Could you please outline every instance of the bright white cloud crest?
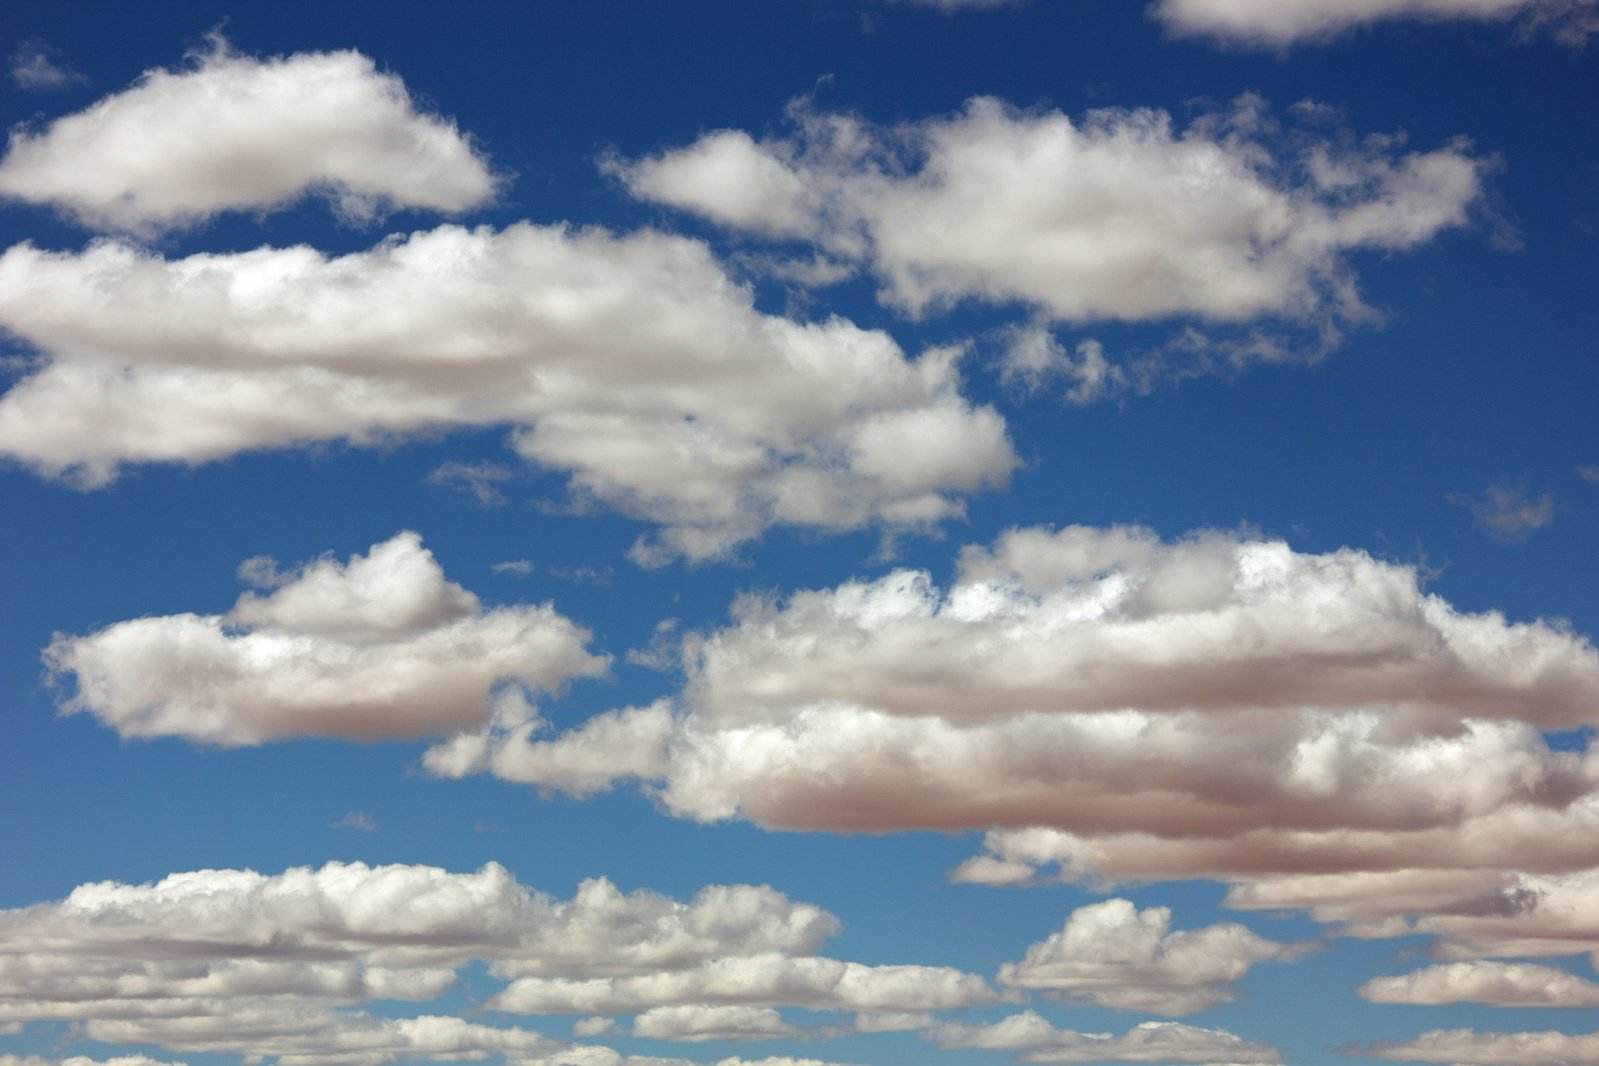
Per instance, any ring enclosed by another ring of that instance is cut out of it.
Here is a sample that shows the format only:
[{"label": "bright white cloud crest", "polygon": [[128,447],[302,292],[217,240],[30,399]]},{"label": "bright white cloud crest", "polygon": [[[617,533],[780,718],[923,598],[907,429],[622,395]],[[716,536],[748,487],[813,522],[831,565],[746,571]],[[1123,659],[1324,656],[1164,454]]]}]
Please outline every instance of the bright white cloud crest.
[{"label": "bright white cloud crest", "polygon": [[265,60],[235,54],[219,39],[186,70],[148,70],[134,86],[37,131],[15,130],[0,166],[0,195],[54,205],[96,228],[141,232],[192,224],[224,211],[272,209],[314,191],[327,195],[341,215],[360,219],[394,206],[457,212],[489,202],[497,181],[474,146],[449,120],[417,111],[400,78],[380,72],[371,59],[357,52],[305,53]]},{"label": "bright white cloud crest", "polygon": [[45,653],[53,674],[73,676],[77,688],[64,709],[90,712],[126,737],[180,736],[229,747],[314,735],[376,740],[445,733],[490,721],[495,687],[518,686],[534,691],[557,691],[572,679],[598,676],[609,662],[585,649],[590,634],[546,605],[484,609],[472,593],[449,581],[418,535],[406,531],[346,561],[323,557],[282,576],[268,560],[250,560],[241,570],[276,587],[244,594],[226,615],[181,614],[129,620],[83,636],[59,636]]},{"label": "bright white cloud crest", "polygon": [[962,512],[961,495],[1002,485],[1016,462],[1000,415],[961,398],[953,349],[909,360],[889,336],[834,318],[813,324],[760,313],[701,243],[649,231],[628,235],[521,224],[500,231],[446,226],[333,259],[305,246],[167,260],[119,242],[99,242],[81,253],[50,253],[23,243],[0,255],[0,322],[45,353],[37,370],[0,397],[0,453],[90,485],[105,484],[125,462],[207,462],[250,450],[338,439],[361,444],[437,428],[511,425],[516,450],[534,463],[569,474],[573,493],[665,527],[658,541],[640,542],[638,559],[717,557],[776,522],[838,531],[877,522],[900,528],[928,525]]}]

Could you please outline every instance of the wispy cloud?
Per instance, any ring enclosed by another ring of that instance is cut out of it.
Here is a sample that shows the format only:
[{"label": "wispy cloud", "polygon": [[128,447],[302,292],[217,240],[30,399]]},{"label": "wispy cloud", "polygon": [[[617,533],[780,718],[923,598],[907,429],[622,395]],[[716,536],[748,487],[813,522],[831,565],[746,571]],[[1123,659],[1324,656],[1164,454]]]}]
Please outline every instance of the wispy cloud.
[{"label": "wispy cloud", "polygon": [[83,75],[66,64],[55,51],[41,41],[34,39],[25,42],[12,53],[10,60],[10,77],[14,84],[25,90],[53,90],[83,83],[87,80]]},{"label": "wispy cloud", "polygon": [[1517,540],[1551,524],[1555,513],[1555,501],[1551,492],[1532,497],[1525,488],[1504,483],[1491,484],[1481,496],[1459,493],[1449,496],[1450,501],[1469,509],[1475,517],[1477,524],[1499,540]]}]

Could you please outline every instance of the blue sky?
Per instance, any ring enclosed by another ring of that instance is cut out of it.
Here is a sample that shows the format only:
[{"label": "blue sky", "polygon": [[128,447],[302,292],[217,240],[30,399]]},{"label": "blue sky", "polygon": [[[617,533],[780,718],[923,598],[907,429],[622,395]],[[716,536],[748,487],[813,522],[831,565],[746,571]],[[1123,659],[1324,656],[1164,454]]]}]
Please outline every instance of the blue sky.
[{"label": "blue sky", "polygon": [[258,1056],[296,1066],[487,1058],[520,1066],[982,1062],[1597,1062],[1599,900],[1597,569],[1599,241],[1599,13],[1585,0],[1349,4],[1252,0],[726,0],[602,3],[104,7],[16,2],[0,15],[8,146],[0,170],[0,670],[0,1066],[139,1057],[198,1065]]}]

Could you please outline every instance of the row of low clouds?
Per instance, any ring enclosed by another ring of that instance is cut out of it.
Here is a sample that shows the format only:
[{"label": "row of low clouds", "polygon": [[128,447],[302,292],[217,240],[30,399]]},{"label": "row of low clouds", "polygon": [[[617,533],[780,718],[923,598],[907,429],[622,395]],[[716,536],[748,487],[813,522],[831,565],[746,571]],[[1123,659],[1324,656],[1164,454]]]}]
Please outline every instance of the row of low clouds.
[{"label": "row of low clouds", "polygon": [[[375,1065],[408,1058],[501,1055],[512,1061],[575,1065],[623,1062],[606,1048],[567,1043],[537,1032],[434,1015],[378,1018],[360,1010],[372,1001],[426,1002],[440,997],[467,963],[481,962],[502,986],[484,1006],[495,1013],[578,1016],[573,1032],[585,1038],[609,1033],[683,1042],[808,1037],[914,1029],[943,1046],[996,1046],[990,1031],[1028,1027],[1026,1014],[987,1029],[939,1017],[942,1012],[999,1005],[1028,988],[1072,1002],[1167,1014],[1187,1013],[1231,998],[1233,985],[1256,963],[1290,958],[1300,949],[1264,939],[1234,924],[1173,932],[1170,912],[1114,900],[1076,910],[1059,931],[998,972],[998,989],[980,976],[939,966],[859,964],[816,954],[840,926],[833,916],[762,886],[709,886],[685,902],[592,879],[565,901],[529,890],[498,865],[463,874],[421,866],[332,864],[269,876],[245,870],[203,870],[139,886],[107,882],[82,885],[61,901],[0,912],[0,1024],[71,1020],[93,1041],[158,1046],[179,1053],[227,1053],[275,1057],[284,1066]],[[1050,1030],[1051,1047],[1095,1054],[1061,1061],[1147,1061],[1151,1045],[1169,1050],[1175,1062],[1219,1062],[1217,1048],[1248,1048],[1250,1062],[1278,1062],[1275,1052],[1218,1030],[1153,1022],[1116,1037]],[[855,1015],[853,1025],[795,1026],[778,1008]],[[625,1030],[615,1016],[634,1015]]]},{"label": "row of low clouds", "polygon": [[[989,829],[985,850],[954,873],[965,882],[1009,884],[1054,877],[1091,884],[1208,878],[1229,885],[1228,904],[1246,910],[1302,910],[1348,936],[1430,935],[1451,963],[1369,982],[1361,994],[1380,1002],[1468,1002],[1579,1006],[1596,1000],[1595,983],[1542,965],[1498,961],[1599,951],[1592,856],[1599,839],[1599,771],[1590,752],[1551,750],[1542,732],[1590,727],[1599,698],[1599,649],[1561,625],[1462,612],[1423,588],[1417,570],[1350,550],[1311,555],[1253,535],[1211,532],[1168,542],[1139,527],[1014,529],[992,544],[965,547],[948,588],[917,571],[736,603],[728,626],[681,636],[682,690],[671,700],[602,714],[552,737],[533,700],[608,667],[584,630],[551,606],[487,608],[449,579],[414,534],[402,534],[344,562],[326,558],[286,571],[263,559],[243,568],[267,588],[244,595],[229,616],[154,616],[55,641],[49,661],[78,684],[66,704],[132,736],[162,732],[230,745],[297,736],[444,736],[423,761],[444,777],[481,773],[583,796],[633,779],[676,816],[838,832],[926,829]],[[791,953],[791,949],[679,957],[672,973],[503,971],[512,980],[496,1002],[512,1010],[643,1014],[650,1032],[787,1034],[778,1004],[886,1015],[924,1013],[987,1000],[995,992],[954,972],[874,968]],[[1173,932],[1170,914],[1115,901],[1085,909],[998,974],[998,987],[1153,1014],[1181,1015],[1221,1003],[1252,965],[1297,959],[1301,947],[1264,940],[1239,924]],[[386,720],[353,648],[415,664],[406,691],[456,691],[427,718],[403,701]],[[460,687],[458,658],[403,650],[469,632],[477,675]],[[210,657],[191,662],[185,632],[206,631]],[[316,683],[267,683],[298,669],[315,670]],[[294,646],[297,661],[274,661],[257,647]],[[914,999],[883,997],[916,973]]]},{"label": "row of low clouds", "polygon": [[[959,344],[910,355],[889,336],[836,317],[808,320],[768,313],[706,243],[652,229],[623,233],[569,225],[437,226],[337,257],[304,246],[166,257],[137,239],[229,211],[269,211],[318,194],[348,218],[407,208],[455,213],[491,204],[505,177],[451,120],[419,110],[399,79],[354,51],[256,59],[216,44],[179,71],[153,70],[132,87],[40,128],[14,131],[0,169],[0,195],[53,206],[87,225],[121,234],[72,251],[19,244],[0,254],[0,325],[37,351],[29,371],[0,397],[0,452],[51,476],[102,486],[128,463],[208,463],[253,450],[342,441],[359,446],[446,428],[507,426],[511,448],[529,463],[567,475],[572,494],[656,526],[634,551],[639,562],[720,557],[775,524],[823,530],[926,528],[961,514],[969,495],[1003,487],[1018,461],[1002,415],[963,396]],[[1394,137],[1356,138],[1286,127],[1261,100],[1250,98],[1181,126],[1160,110],[1104,110],[1078,119],[977,98],[959,112],[890,128],[796,104],[788,133],[761,140],[730,130],[646,158],[603,162],[634,196],[706,216],[751,239],[799,243],[813,282],[870,273],[889,308],[921,318],[973,300],[1018,308],[1044,355],[1061,350],[1050,329],[1100,320],[1198,322],[1225,335],[1182,329],[1163,358],[1187,369],[1089,359],[1009,357],[1007,372],[1064,372],[1079,399],[1098,398],[1127,380],[1319,356],[1347,324],[1369,319],[1352,256],[1414,249],[1472,221],[1491,161],[1463,141],[1411,150]],[[748,253],[741,261],[781,273],[788,251]],[[1273,324],[1316,337],[1308,356],[1271,332]]]}]

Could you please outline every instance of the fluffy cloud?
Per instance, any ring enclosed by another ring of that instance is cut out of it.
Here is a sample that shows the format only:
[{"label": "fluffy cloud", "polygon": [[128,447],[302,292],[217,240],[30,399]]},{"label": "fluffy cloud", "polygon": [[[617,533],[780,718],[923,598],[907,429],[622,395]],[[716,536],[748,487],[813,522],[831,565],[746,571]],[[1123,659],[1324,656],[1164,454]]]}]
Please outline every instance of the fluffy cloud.
[{"label": "fluffy cloud", "polygon": [[[494,1054],[557,1066],[645,1066],[606,1048],[569,1045],[531,1031],[475,1024],[446,1016],[376,1017],[350,1008],[372,1000],[431,1001],[451,987],[461,966],[479,960],[504,987],[489,1008],[524,1013],[636,1013],[635,1035],[685,1041],[798,1036],[773,1007],[780,1004],[815,1010],[931,1010],[993,1002],[999,997],[981,978],[942,967],[860,965],[814,955],[839,924],[830,914],[762,886],[709,886],[686,903],[643,891],[624,894],[604,879],[584,882],[570,900],[557,900],[528,889],[495,864],[469,874],[419,866],[332,863],[273,875],[231,869],[175,874],[153,884],[86,883],[58,902],[0,911],[0,1026],[22,1021],[77,1022],[89,1038],[114,1044],[147,1044],[184,1052],[276,1057],[280,1066],[376,1066],[401,1059],[479,1059]],[[579,1036],[615,1030],[589,1018]]]},{"label": "fluffy cloud", "polygon": [[691,1005],[697,1008],[790,1005],[814,1010],[919,1013],[991,1003],[999,998],[980,977],[944,967],[906,965],[872,966],[820,957],[799,957],[772,953],[715,959],[695,967],[666,972],[585,979],[526,977],[511,982],[492,1002],[493,1008],[516,1013],[618,1014],[672,1005]]},{"label": "fluffy cloud", "polygon": [[0,322],[44,353],[35,371],[0,397],[0,453],[89,485],[104,484],[127,462],[205,462],[249,450],[332,440],[361,444],[446,427],[510,424],[516,450],[529,461],[567,473],[576,496],[664,526],[660,541],[640,541],[637,559],[711,558],[777,522],[838,531],[876,522],[899,528],[924,526],[962,512],[961,494],[1001,485],[1016,462],[1000,415],[961,398],[953,349],[910,360],[888,336],[835,318],[813,323],[762,314],[701,243],[648,231],[630,235],[519,224],[500,231],[446,226],[333,259],[305,246],[168,260],[115,241],[64,254],[19,244],[0,255]]},{"label": "fluffy cloud", "polygon": [[1276,1064],[1282,1061],[1278,1053],[1268,1046],[1249,1042],[1229,1032],[1164,1022],[1146,1022],[1121,1035],[1058,1030],[1034,1012],[1025,1012],[986,1026],[945,1024],[931,1031],[932,1038],[943,1048],[1013,1052],[1023,1062],[1094,1063],[1120,1062],[1222,1064]]},{"label": "fluffy cloud", "polygon": [[471,142],[447,119],[417,111],[400,78],[379,72],[372,60],[358,52],[306,53],[268,60],[238,55],[218,40],[186,70],[148,70],[135,85],[37,131],[15,130],[0,166],[0,195],[57,206],[92,227],[145,232],[194,223],[227,210],[271,210],[313,192],[325,194],[343,216],[364,218],[389,207],[409,207],[456,212],[488,202],[497,182]]},{"label": "fluffy cloud", "polygon": [[949,588],[914,570],[816,591],[741,600],[729,627],[685,638],[686,683],[678,700],[609,712],[554,738],[505,728],[466,733],[436,748],[427,763],[438,774],[486,772],[544,787],[591,793],[616,779],[638,778],[669,812],[705,821],[739,817],[770,827],[837,831],[988,828],[987,851],[956,872],[962,881],[1024,883],[1052,866],[1061,878],[1094,884],[1205,877],[1227,882],[1233,907],[1304,910],[1355,935],[1435,934],[1459,958],[1569,953],[1599,948],[1599,920],[1582,901],[1599,836],[1599,756],[1550,749],[1542,730],[1590,726],[1599,703],[1599,649],[1564,625],[1461,612],[1422,587],[1416,570],[1348,549],[1315,555],[1251,536],[1210,532],[1167,543],[1142,528],[1012,530],[991,547],[966,549]]},{"label": "fluffy cloud", "polygon": [[635,196],[704,215],[719,224],[769,238],[813,241],[833,255],[869,262],[889,304],[917,315],[966,299],[1027,305],[1056,320],[1146,320],[1185,316],[1235,324],[1267,317],[1301,321],[1361,316],[1350,254],[1363,250],[1405,251],[1463,224],[1482,193],[1484,162],[1461,142],[1421,152],[1399,152],[1392,139],[1371,138],[1357,149],[1308,133],[1284,136],[1258,100],[1246,97],[1230,114],[1206,116],[1180,129],[1164,111],[1106,109],[1075,122],[1060,112],[1022,112],[982,97],[958,114],[885,130],[853,117],[794,109],[795,131],[788,137],[757,141],[741,131],[717,131],[684,148],[610,166]]},{"label": "fluffy cloud", "polygon": [[362,1013],[274,1007],[248,1008],[218,1016],[112,1018],[90,1021],[85,1027],[86,1035],[101,1042],[154,1044],[196,1054],[235,1054],[274,1057],[278,1066],[379,1066],[398,1061],[480,1060],[496,1054],[520,1059],[523,1055],[546,1055],[562,1051],[566,1045],[534,1031],[473,1024],[457,1017],[428,1015],[406,1018],[378,1018]]},{"label": "fluffy cloud", "polygon": [[1060,931],[1029,947],[1022,962],[1004,964],[998,975],[1000,985],[1048,992],[1066,1001],[1176,1016],[1202,1010],[1232,999],[1232,986],[1258,962],[1290,959],[1296,952],[1291,946],[1263,939],[1237,923],[1224,923],[1190,931],[1171,932],[1171,910],[1157,906],[1140,911],[1127,899],[1113,899],[1074,910]]},{"label": "fluffy cloud", "polygon": [[1590,0],[1157,0],[1153,9],[1155,17],[1170,30],[1181,35],[1206,36],[1233,42],[1278,47],[1327,38],[1366,25],[1399,20],[1458,20],[1489,21],[1524,16],[1533,26],[1547,26],[1559,38],[1578,44],[1599,27],[1599,16]]},{"label": "fluffy cloud", "polygon": [[1477,1003],[1506,1007],[1599,1007],[1599,984],[1557,968],[1534,964],[1473,961],[1435,965],[1409,974],[1370,979],[1357,990],[1360,996],[1372,1002],[1391,1004],[1429,1005],[1459,1003]]},{"label": "fluffy cloud", "polygon": [[329,556],[286,574],[278,574],[270,560],[252,559],[240,571],[270,587],[244,593],[227,615],[161,615],[122,622],[83,636],[57,636],[44,656],[53,674],[73,676],[77,690],[63,708],[91,713],[127,737],[179,736],[230,747],[311,735],[374,739],[445,733],[489,721],[494,687],[509,684],[535,691],[556,691],[571,679],[604,673],[608,661],[585,650],[589,634],[547,605],[484,609],[474,594],[448,579],[416,533],[404,532],[343,563]]},{"label": "fluffy cloud", "polygon": [[1429,1031],[1410,1041],[1366,1046],[1355,1049],[1361,1054],[1401,1062],[1447,1063],[1456,1066],[1592,1066],[1599,1063],[1599,1033],[1575,1035],[1554,1031],[1508,1033],[1482,1033],[1466,1029]]},{"label": "fluffy cloud", "polygon": [[656,1007],[642,1012],[635,1018],[632,1031],[635,1036],[657,1039],[692,1042],[773,1039],[798,1035],[798,1030],[784,1022],[777,1010],[759,1007],[680,1005]]}]

